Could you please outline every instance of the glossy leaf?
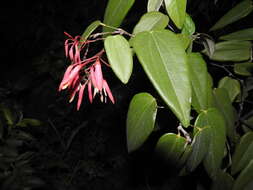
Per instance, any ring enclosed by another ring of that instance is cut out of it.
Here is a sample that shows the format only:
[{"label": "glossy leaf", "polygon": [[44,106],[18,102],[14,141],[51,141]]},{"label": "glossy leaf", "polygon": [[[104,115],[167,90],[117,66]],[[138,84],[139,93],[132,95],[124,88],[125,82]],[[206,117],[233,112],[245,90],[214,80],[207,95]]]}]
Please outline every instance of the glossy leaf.
[{"label": "glossy leaf", "polygon": [[208,83],[208,76],[207,67],[205,62],[200,53],[191,53],[189,54],[188,55],[188,59],[189,67],[191,75],[192,97],[192,104],[194,108],[198,113],[202,110],[206,110],[209,106],[209,100],[208,100],[210,96],[209,93],[211,93],[211,89],[210,85],[206,84]]},{"label": "glossy leaf", "polygon": [[128,152],[131,152],[139,148],[146,140],[151,133],[153,131],[156,117],[157,109],[157,105],[156,101],[150,94],[146,93],[140,93],[136,95],[135,95],[131,101],[128,111],[127,118],[127,142]]},{"label": "glossy leaf", "polygon": [[[219,61],[235,61],[233,62],[249,60],[251,55],[251,42],[247,41],[226,41],[224,42],[220,42],[216,44],[215,45],[215,50],[212,56],[210,56],[208,57],[212,60]],[[207,54],[205,50],[204,53],[206,53]]]},{"label": "glossy leaf", "polygon": [[190,15],[186,13],[186,15],[182,30],[182,34],[184,34],[191,35],[195,33],[195,24]]},{"label": "glossy leaf", "polygon": [[245,169],[242,171],[238,177],[235,182],[232,190],[241,190],[243,189],[250,190],[249,188],[245,188],[250,184],[248,183],[252,183],[253,179],[253,160],[251,160],[247,165]]},{"label": "glossy leaf", "polygon": [[179,162],[178,162],[180,167],[184,166],[190,155],[192,151],[192,146],[188,145],[184,147],[184,151],[179,160]]},{"label": "glossy leaf", "polygon": [[192,151],[187,161],[186,167],[188,171],[192,172],[193,171],[196,169],[198,165],[202,162],[208,151],[210,142],[211,132],[212,132],[210,127],[203,127],[205,128],[200,128],[198,132],[195,135],[192,144]]},{"label": "glossy leaf", "polygon": [[238,95],[239,95],[241,90],[239,81],[234,79],[230,77],[227,77],[227,76],[223,78],[219,81],[218,88],[223,88],[227,90],[229,97],[231,101],[232,103]]},{"label": "glossy leaf", "polygon": [[233,153],[232,162],[231,173],[234,174],[238,173],[240,171],[245,168],[249,161],[253,159],[253,132],[248,132],[242,137],[238,145],[236,147],[234,155]]},{"label": "glossy leaf", "polygon": [[164,160],[164,161],[170,165],[177,166],[179,166],[179,162],[180,158],[183,154],[186,148],[186,143],[187,143],[186,139],[178,135],[171,133],[166,133],[159,139],[157,144],[155,150],[159,157]]},{"label": "glossy leaf", "polygon": [[[132,6],[134,4],[135,0],[109,0],[107,4],[106,10],[105,12],[104,19],[103,23],[109,26],[118,27],[119,27],[127,14]],[[104,27],[103,30],[104,32],[113,31],[113,29],[106,27]]]},{"label": "glossy leaf", "polygon": [[127,83],[131,75],[132,71],[133,63],[132,52],[131,50],[128,42],[123,36],[119,35],[116,35],[112,36],[108,36],[105,40],[104,45],[108,60],[110,64],[112,69],[118,78],[125,84]]},{"label": "glossy leaf", "polygon": [[191,90],[189,72],[186,54],[181,42],[176,35],[172,32],[168,30],[162,30],[160,31],[143,32],[136,35],[133,40],[133,46],[139,60],[146,73],[154,86],[158,92],[165,102],[179,119],[182,124],[186,127],[189,125],[190,117],[191,94]]},{"label": "glossy leaf", "polygon": [[239,63],[234,65],[234,72],[239,75],[246,76],[252,76],[253,74],[253,63],[249,62],[244,62],[246,63]]},{"label": "glossy leaf", "polygon": [[186,0],[164,0],[167,12],[172,20],[179,29],[181,29],[185,21],[186,10],[186,6],[187,2]]},{"label": "glossy leaf", "polygon": [[225,172],[221,171],[219,171],[217,177],[213,182],[211,189],[212,190],[231,190],[233,186],[234,182],[234,180],[232,176]]},{"label": "glossy leaf", "polygon": [[207,172],[212,179],[214,179],[217,177],[217,173],[221,165],[224,153],[226,137],[225,132],[225,121],[221,113],[215,108],[211,108],[206,111],[204,111],[198,116],[194,125],[196,127],[203,128],[207,126],[209,126],[211,131],[210,134],[210,142],[208,152],[205,157],[204,161],[204,165]]},{"label": "glossy leaf", "polygon": [[236,135],[235,128],[235,122],[234,107],[233,107],[226,89],[222,88],[216,88],[218,89],[214,89],[214,95],[216,106],[222,114],[225,120],[226,124],[226,131],[227,135],[230,139],[230,140],[234,142],[236,139],[235,140]]},{"label": "glossy leaf", "polygon": [[219,39],[224,40],[253,40],[253,28],[249,28],[241,30],[225,35],[224,35],[220,37],[219,38]]},{"label": "glossy leaf", "polygon": [[93,22],[85,29],[85,30],[81,37],[82,42],[83,41],[87,40],[90,35],[101,25],[101,21],[97,20]]},{"label": "glossy leaf", "polygon": [[224,16],[220,18],[214,26],[210,29],[211,31],[219,29],[224,27],[245,17],[252,12],[253,8],[253,5],[252,0],[245,0],[239,3],[225,14]]},{"label": "glossy leaf", "polygon": [[158,11],[160,8],[163,2],[163,0],[148,0],[147,9],[148,12],[154,11]]},{"label": "glossy leaf", "polygon": [[159,12],[155,12],[155,11],[153,12],[149,12],[143,15],[135,27],[134,26],[133,34],[136,34],[140,32],[154,30],[164,29],[168,24],[169,20],[169,18],[168,16],[163,14]]}]

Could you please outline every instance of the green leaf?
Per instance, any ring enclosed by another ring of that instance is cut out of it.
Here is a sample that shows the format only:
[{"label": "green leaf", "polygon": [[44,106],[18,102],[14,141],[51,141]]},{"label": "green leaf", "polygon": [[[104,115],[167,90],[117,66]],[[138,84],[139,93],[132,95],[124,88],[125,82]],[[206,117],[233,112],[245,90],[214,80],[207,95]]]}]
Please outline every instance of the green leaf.
[{"label": "green leaf", "polygon": [[209,106],[209,100],[210,94],[208,93],[212,93],[211,87],[208,83],[208,76],[207,67],[205,62],[200,53],[191,53],[189,54],[188,55],[188,59],[189,67],[191,75],[192,97],[192,104],[194,108],[198,113],[202,110],[206,110]]},{"label": "green leaf", "polygon": [[186,166],[187,170],[191,172],[195,170],[200,163],[202,162],[208,151],[210,141],[211,133],[212,132],[210,127],[203,127],[205,128],[200,128],[199,130],[194,137],[192,144],[192,151],[187,161],[187,162]]},{"label": "green leaf", "polygon": [[225,134],[225,122],[223,117],[221,113],[215,108],[211,108],[206,111],[204,111],[200,113],[195,122],[194,126],[199,128],[203,128],[207,126],[209,126],[211,131],[210,134],[210,140],[208,152],[205,157],[204,161],[204,165],[207,172],[212,179],[215,179],[220,168],[224,153],[226,137]]},{"label": "green leaf", "polygon": [[187,2],[186,0],[164,0],[167,12],[172,20],[175,24],[177,27],[177,28],[181,29],[185,21],[186,10],[186,6]]},{"label": "green leaf", "polygon": [[186,54],[181,42],[176,35],[172,32],[168,30],[163,30],[159,31],[154,31],[138,33],[133,39],[133,46],[139,60],[146,73],[154,86],[158,92],[165,102],[179,119],[185,128],[189,125],[190,119],[191,93],[190,79],[189,75],[189,71]]},{"label": "green leaf", "polygon": [[211,189],[212,190],[231,190],[233,186],[234,182],[234,180],[232,176],[225,172],[221,171],[217,174],[217,177],[213,182]]},{"label": "green leaf", "polygon": [[157,105],[156,101],[150,94],[146,93],[140,93],[136,95],[135,95],[131,101],[128,111],[127,118],[127,142],[128,152],[131,152],[139,148],[146,140],[151,133],[153,131],[156,117],[157,109]]},{"label": "green leaf", "polygon": [[83,41],[86,41],[89,36],[98,28],[96,27],[99,27],[101,23],[101,21],[97,20],[93,22],[85,29],[85,30],[81,37],[82,42]]},{"label": "green leaf", "polygon": [[[109,0],[108,4],[107,5],[104,17],[104,19],[103,23],[109,26],[115,27],[119,27],[130,9],[134,3],[136,1],[134,0]],[[113,29],[106,27],[104,27],[103,30],[104,32],[108,32],[113,31]]]},{"label": "green leaf", "polygon": [[226,89],[222,88],[216,88],[218,89],[214,89],[214,95],[216,106],[222,114],[225,120],[226,124],[226,131],[227,135],[233,143],[236,139],[235,123],[235,120],[234,107],[233,107]]},{"label": "green leaf", "polygon": [[224,27],[245,17],[252,12],[253,8],[252,0],[245,0],[239,3],[225,14],[224,16],[220,18],[214,26],[210,29],[211,31],[219,29]]},{"label": "green leaf", "polygon": [[154,11],[158,11],[160,8],[163,2],[163,0],[148,0],[147,9],[148,12]]},{"label": "green leaf", "polygon": [[225,35],[224,35],[220,37],[219,38],[219,39],[224,40],[253,40],[253,28],[249,28],[241,30]]},{"label": "green leaf", "polygon": [[29,118],[25,118],[18,123],[17,124],[16,126],[23,127],[32,126],[36,126],[34,127],[42,125],[42,122],[36,119]]},{"label": "green leaf", "polygon": [[[232,40],[234,41],[230,41],[220,42],[216,44],[215,45],[215,50],[212,56],[208,55],[211,60],[220,61],[235,61],[233,62],[249,60],[251,55],[251,42],[247,41],[240,41]],[[207,54],[207,52],[205,50],[203,53]]]},{"label": "green leaf", "polygon": [[241,90],[239,81],[234,79],[230,77],[227,77],[227,76],[223,78],[219,81],[218,88],[223,88],[227,90],[229,97],[231,101],[232,103],[238,95],[239,95]]},{"label": "green leaf", "polygon": [[6,121],[7,125],[12,126],[15,122],[15,117],[12,111],[13,110],[11,110],[7,107],[1,104],[0,105],[0,111],[2,112],[3,116]]},{"label": "green leaf", "polygon": [[246,168],[242,171],[236,180],[234,186],[233,185],[233,190],[240,190],[244,189],[251,190],[248,188],[244,188],[248,186],[251,182],[252,184],[253,178],[253,160],[251,160],[248,164]]},{"label": "green leaf", "polygon": [[246,76],[252,76],[253,74],[253,63],[249,62],[244,62],[246,63],[239,63],[234,65],[234,72],[239,75]]},{"label": "green leaf", "polygon": [[179,33],[177,34],[176,34],[180,40],[184,49],[186,50],[192,42],[192,40],[190,36],[190,35]]},{"label": "green leaf", "polygon": [[134,26],[133,34],[136,34],[140,32],[154,30],[164,29],[168,24],[169,20],[169,18],[168,16],[163,14],[159,12],[155,12],[155,11],[153,12],[149,12],[143,15],[135,27]]},{"label": "green leaf", "polygon": [[131,75],[132,71],[133,63],[132,52],[131,50],[128,42],[123,36],[119,35],[115,35],[113,36],[108,36],[105,40],[104,45],[107,56],[112,69],[118,78],[125,84],[127,83]]},{"label": "green leaf", "polygon": [[187,143],[186,139],[178,135],[171,133],[166,133],[159,139],[157,144],[155,150],[158,156],[163,160],[170,165],[178,167],[180,163],[179,161],[184,152],[186,148]]},{"label": "green leaf", "polygon": [[195,33],[195,24],[192,19],[190,15],[186,13],[186,15],[184,23],[182,30],[182,34],[184,34],[191,35]]},{"label": "green leaf", "polygon": [[231,172],[233,175],[237,173],[245,168],[249,162],[249,161],[253,159],[253,132],[248,132],[242,137],[239,143],[236,147],[235,151],[232,158],[232,163]]}]

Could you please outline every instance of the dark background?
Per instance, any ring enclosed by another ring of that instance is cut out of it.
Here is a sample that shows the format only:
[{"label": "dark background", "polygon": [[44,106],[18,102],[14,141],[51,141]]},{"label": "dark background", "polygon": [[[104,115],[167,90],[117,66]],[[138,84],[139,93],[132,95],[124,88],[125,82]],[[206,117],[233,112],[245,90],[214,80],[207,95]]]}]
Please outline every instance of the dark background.
[{"label": "dark background", "polygon": [[[67,37],[63,35],[64,30],[73,36],[80,35],[93,20],[102,20],[107,0],[79,0],[65,1],[58,0],[46,1],[9,1],[1,5],[1,54],[0,97],[2,103],[14,109],[22,112],[25,117],[38,119],[42,121],[43,125],[39,127],[25,129],[36,138],[29,150],[36,153],[32,161],[33,175],[41,179],[41,184],[37,189],[63,190],[68,189],[139,189],[196,189],[196,184],[200,181],[204,186],[208,186],[209,182],[204,174],[198,171],[191,176],[180,178],[175,175],[171,168],[167,168],[160,164],[153,156],[153,149],[159,136],[165,132],[176,130],[176,118],[170,112],[163,109],[159,111],[158,123],[163,127],[152,134],[146,144],[139,150],[131,154],[127,154],[125,124],[128,105],[133,95],[138,92],[147,91],[158,97],[149,83],[138,63],[134,67],[133,74],[128,85],[123,85],[114,77],[112,71],[107,71],[106,75],[116,100],[116,104],[102,104],[97,100],[91,106],[85,99],[79,112],[76,111],[76,102],[69,104],[67,94],[56,91],[68,63],[64,56],[64,41]],[[189,0],[188,5],[188,12],[193,18],[199,32],[207,33],[212,24],[238,1],[226,0],[221,0],[215,5],[213,0]],[[135,24],[146,10],[147,1],[137,0],[121,27],[130,32]],[[225,74],[214,68],[209,68],[218,78]],[[227,32],[235,28],[240,28],[239,24],[220,32]],[[22,180],[15,179],[13,183],[24,184]],[[6,189],[16,189],[7,183]],[[244,26],[251,24],[243,20]]]}]

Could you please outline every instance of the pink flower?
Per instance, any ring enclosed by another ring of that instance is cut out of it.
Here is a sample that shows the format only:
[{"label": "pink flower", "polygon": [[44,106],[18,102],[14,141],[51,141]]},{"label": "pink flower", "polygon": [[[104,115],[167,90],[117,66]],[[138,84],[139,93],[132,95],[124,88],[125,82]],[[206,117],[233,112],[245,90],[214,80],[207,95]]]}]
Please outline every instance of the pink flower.
[{"label": "pink flower", "polygon": [[92,103],[95,96],[99,93],[101,102],[107,102],[107,95],[113,104],[115,103],[114,98],[107,82],[103,77],[101,61],[107,65],[101,58],[102,54],[103,54],[104,50],[100,51],[99,53],[92,57],[87,59],[81,60],[80,57],[80,52],[83,44],[80,41],[80,37],[73,37],[66,33],[65,34],[70,38],[65,41],[65,51],[66,57],[69,57],[72,63],[66,70],[62,80],[59,86],[59,91],[67,89],[70,93],[70,97],[69,102],[72,102],[77,94],[78,94],[77,106],[77,110],[79,110],[83,99],[85,89],[88,84],[88,95],[90,103]]}]

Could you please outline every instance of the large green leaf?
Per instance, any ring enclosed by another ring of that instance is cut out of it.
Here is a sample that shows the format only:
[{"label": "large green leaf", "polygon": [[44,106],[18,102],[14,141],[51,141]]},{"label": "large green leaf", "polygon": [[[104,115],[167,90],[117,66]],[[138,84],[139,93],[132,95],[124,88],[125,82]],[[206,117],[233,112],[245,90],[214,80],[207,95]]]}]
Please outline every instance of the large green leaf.
[{"label": "large green leaf", "polygon": [[161,158],[170,165],[177,167],[180,165],[180,159],[186,149],[186,145],[187,143],[186,139],[178,135],[171,133],[167,133],[160,137],[155,149],[157,154]]},{"label": "large green leaf", "polygon": [[[103,23],[109,26],[118,27],[120,26],[123,20],[132,6],[135,1],[136,0],[109,0],[108,4],[107,5],[104,17],[104,19]],[[112,31],[113,29],[106,27],[104,27],[103,30],[105,32]]]},{"label": "large green leaf", "polygon": [[163,29],[167,26],[169,21],[169,17],[168,16],[163,14],[159,12],[153,11],[155,12],[149,12],[143,15],[140,20],[134,28],[133,33],[134,34],[136,34],[140,32],[146,31]]},{"label": "large green leaf", "polygon": [[233,186],[234,182],[234,180],[232,176],[225,172],[221,171],[219,171],[217,175],[217,177],[213,182],[212,187],[211,185],[211,190],[231,190]]},{"label": "large green leaf", "polygon": [[234,22],[239,20],[240,19],[245,17],[252,12],[253,8],[253,5],[252,0],[245,0],[239,3],[225,14],[224,16],[220,18],[214,26],[210,29],[211,31],[219,29]]},{"label": "large green leaf", "polygon": [[236,180],[232,190],[248,190],[253,189],[249,187],[248,186],[250,183],[251,185],[252,188],[253,175],[253,160],[251,160],[246,167],[240,174]]},{"label": "large green leaf", "polygon": [[186,9],[187,0],[164,0],[167,12],[172,20],[179,29],[181,29],[185,21]]},{"label": "large green leaf", "polygon": [[104,45],[108,59],[112,69],[118,78],[125,84],[127,83],[130,77],[132,72],[133,62],[132,53],[128,42],[123,36],[119,35],[116,35],[112,36],[108,36],[105,40]]},{"label": "large green leaf", "polygon": [[214,94],[216,106],[222,114],[226,122],[226,129],[227,135],[230,139],[231,141],[235,142],[236,138],[235,124],[235,120],[234,107],[233,107],[226,89],[222,88],[216,88],[218,89],[214,89]]},{"label": "large green leaf", "polygon": [[[233,62],[249,60],[251,55],[251,42],[247,41],[240,41],[232,40],[234,41],[230,41],[220,42],[216,44],[215,45],[215,50],[214,52],[209,58],[216,61],[235,61]],[[204,52],[206,54],[207,54],[205,50]]]},{"label": "large green leaf", "polygon": [[191,35],[195,33],[195,24],[190,15],[186,13],[186,15],[182,30],[182,33],[185,34]]},{"label": "large green leaf", "polygon": [[210,140],[211,134],[211,128],[209,127],[205,127],[203,128],[199,128],[199,130],[194,137],[192,145],[192,151],[187,161],[187,163],[186,168],[191,172],[195,170],[198,165],[202,162],[208,151],[209,147]]},{"label": "large green leaf", "polygon": [[190,35],[185,34],[181,33],[177,33],[179,34],[176,34],[180,40],[182,44],[184,49],[186,50],[191,44],[192,43],[192,39]]},{"label": "large green leaf", "polygon": [[219,39],[224,40],[253,40],[253,28],[249,28],[241,30],[225,35],[224,35],[220,37],[219,38]]},{"label": "large green leaf", "polygon": [[239,95],[241,90],[239,81],[227,76],[223,78],[219,81],[218,88],[223,88],[227,90],[229,97],[232,103],[238,95]]},{"label": "large green leaf", "polygon": [[204,60],[201,55],[202,54],[196,53],[192,53],[188,54],[188,60],[190,72],[192,91],[192,104],[195,110],[199,112],[202,110],[206,110],[208,108],[210,99],[209,101],[211,90],[211,86],[208,83],[208,74],[206,64]]},{"label": "large green leaf", "polygon": [[133,39],[133,46],[136,53],[141,64],[152,83],[158,92],[165,102],[179,119],[185,128],[189,125],[190,117],[191,95],[191,89],[190,82],[189,71],[186,54],[182,43],[174,33],[168,30],[162,30],[160,31],[154,31],[138,33]]},{"label": "large green leaf", "polygon": [[147,9],[148,12],[154,11],[158,11],[160,8],[163,2],[163,0],[148,0]]},{"label": "large green leaf", "polygon": [[235,174],[245,168],[249,161],[253,159],[253,132],[248,132],[242,137],[238,145],[236,147],[234,155],[233,153],[232,162],[231,173],[234,174]]},{"label": "large green leaf", "polygon": [[156,101],[150,94],[146,93],[140,93],[136,95],[135,95],[131,101],[128,111],[127,118],[127,142],[128,152],[131,152],[139,148],[146,140],[151,133],[153,131],[156,117],[157,109],[157,105]]},{"label": "large green leaf", "polygon": [[197,118],[194,125],[196,127],[203,128],[207,126],[209,126],[211,131],[210,134],[210,142],[208,152],[205,157],[204,161],[204,165],[207,172],[212,179],[214,179],[217,177],[217,173],[219,170],[223,158],[225,146],[226,137],[225,132],[225,122],[223,117],[221,113],[215,108],[211,108],[206,111],[203,111]]},{"label": "large green leaf", "polygon": [[97,29],[97,27],[99,27],[101,23],[101,21],[97,20],[93,22],[85,29],[85,30],[81,37],[81,40],[84,41],[91,35],[93,31]]},{"label": "large green leaf", "polygon": [[253,63],[249,62],[244,62],[246,63],[239,63],[234,65],[234,72],[237,74],[244,76],[252,76],[253,74]]}]

